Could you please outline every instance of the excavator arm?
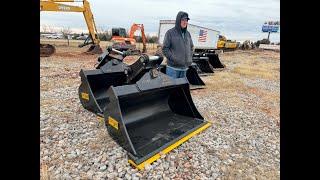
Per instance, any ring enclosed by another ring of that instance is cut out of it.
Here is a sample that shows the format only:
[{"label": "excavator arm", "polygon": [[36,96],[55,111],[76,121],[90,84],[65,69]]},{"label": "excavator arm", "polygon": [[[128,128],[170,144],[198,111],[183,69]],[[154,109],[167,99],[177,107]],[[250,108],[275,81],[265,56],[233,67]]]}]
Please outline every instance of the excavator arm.
[{"label": "excavator arm", "polygon": [[144,31],[144,25],[142,24],[135,24],[135,23],[131,26],[129,34],[129,38],[134,38],[134,33],[138,30],[142,31],[141,32],[142,40],[143,44],[143,48],[142,52],[145,53],[146,51],[146,41],[147,41]]},{"label": "excavator arm", "polygon": [[97,30],[94,19],[93,14],[92,14],[89,2],[85,0],[84,2],[83,0],[83,5],[84,9],[83,14],[85,18],[86,23],[91,37],[92,38],[93,44],[98,44],[100,43],[100,39],[99,41],[97,34]]},{"label": "excavator arm", "polygon": [[83,6],[76,6],[65,4],[60,3],[63,2],[78,2],[80,1],[68,0],[49,0],[43,1],[45,0],[40,0],[40,11],[46,11],[67,12],[82,12],[84,16],[87,27],[90,35],[88,38],[83,44],[79,45],[80,48],[89,44],[94,44],[88,49],[90,50],[86,51],[92,54],[98,54],[102,53],[102,51],[99,45],[100,41],[97,35],[97,30],[92,12],[91,11],[90,5],[88,1],[87,0],[83,0]]},{"label": "excavator arm", "polygon": [[84,12],[84,8],[82,7],[77,6],[73,6],[65,4],[57,3],[58,2],[74,2],[73,0],[71,1],[64,0],[66,1],[50,0],[52,1],[48,0],[50,1],[40,1],[40,11],[54,11],[71,12]]}]

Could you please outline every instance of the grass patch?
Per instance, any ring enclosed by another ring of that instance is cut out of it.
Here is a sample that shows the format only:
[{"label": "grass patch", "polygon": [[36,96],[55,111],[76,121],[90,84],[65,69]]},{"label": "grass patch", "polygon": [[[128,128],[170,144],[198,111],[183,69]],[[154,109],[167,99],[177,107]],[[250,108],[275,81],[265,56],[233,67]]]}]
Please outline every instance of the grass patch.
[{"label": "grass patch", "polygon": [[274,79],[275,75],[273,71],[270,71],[270,69],[261,68],[257,67],[255,67],[244,65],[245,66],[236,67],[231,71],[234,73],[236,73],[244,76],[249,77],[268,79]]},{"label": "grass patch", "polygon": [[211,91],[216,91],[223,90],[221,91],[232,90],[245,90],[246,87],[244,83],[240,80],[238,75],[232,73],[226,72],[216,72],[218,73],[214,73],[214,75],[205,77],[202,77],[206,85],[206,88],[210,90]]}]

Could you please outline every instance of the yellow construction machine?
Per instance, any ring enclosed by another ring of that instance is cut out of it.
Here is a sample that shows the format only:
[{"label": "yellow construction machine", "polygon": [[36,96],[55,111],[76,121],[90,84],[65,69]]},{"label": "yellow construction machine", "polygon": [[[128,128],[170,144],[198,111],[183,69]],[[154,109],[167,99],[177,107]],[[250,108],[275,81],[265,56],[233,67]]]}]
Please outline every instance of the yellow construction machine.
[{"label": "yellow construction machine", "polygon": [[[82,47],[87,45],[92,44],[90,48],[86,51],[86,53],[91,54],[101,54],[102,50],[99,44],[101,42],[100,41],[97,35],[97,29],[95,24],[94,17],[91,11],[89,2],[87,0],[83,0],[83,6],[76,6],[65,4],[60,3],[63,2],[80,2],[82,1],[68,0],[40,0],[40,11],[47,11],[68,12],[82,12],[83,14],[90,34],[83,44],[80,44],[79,47]],[[40,42],[40,56],[48,56],[52,55],[55,51],[55,47],[49,44],[41,44]]]},{"label": "yellow construction machine", "polygon": [[227,40],[227,38],[225,36],[221,35],[219,35],[218,45],[217,43],[217,45],[218,49],[229,50],[235,50],[237,47],[237,42],[235,41]]}]

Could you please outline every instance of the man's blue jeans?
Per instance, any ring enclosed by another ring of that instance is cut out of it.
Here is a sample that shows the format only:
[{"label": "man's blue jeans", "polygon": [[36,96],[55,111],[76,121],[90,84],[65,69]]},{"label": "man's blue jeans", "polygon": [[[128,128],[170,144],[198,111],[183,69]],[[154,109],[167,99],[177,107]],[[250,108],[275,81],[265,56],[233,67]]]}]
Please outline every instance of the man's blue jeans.
[{"label": "man's blue jeans", "polygon": [[186,73],[187,69],[180,69],[172,68],[168,66],[166,68],[166,74],[171,77],[174,78],[181,78],[186,77]]}]

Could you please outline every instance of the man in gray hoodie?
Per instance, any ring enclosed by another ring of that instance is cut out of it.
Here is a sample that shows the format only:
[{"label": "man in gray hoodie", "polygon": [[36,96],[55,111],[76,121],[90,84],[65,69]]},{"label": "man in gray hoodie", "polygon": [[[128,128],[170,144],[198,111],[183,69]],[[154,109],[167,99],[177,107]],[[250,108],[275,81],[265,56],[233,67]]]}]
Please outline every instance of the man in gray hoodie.
[{"label": "man in gray hoodie", "polygon": [[164,38],[163,46],[162,50],[164,55],[167,59],[166,74],[174,78],[179,78],[186,77],[186,72],[188,68],[192,63],[193,48],[193,44],[190,33],[187,30],[187,26],[189,18],[187,12],[179,11],[176,17],[175,27],[172,28],[167,31]]}]

